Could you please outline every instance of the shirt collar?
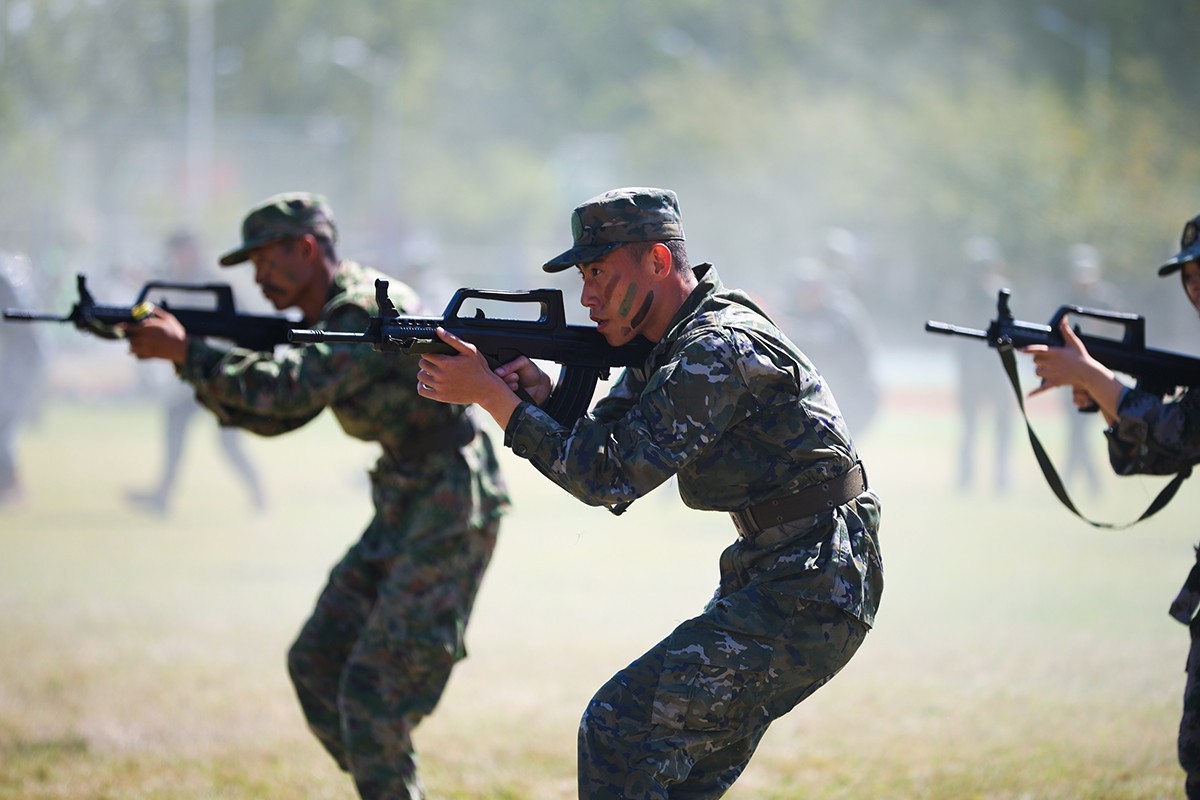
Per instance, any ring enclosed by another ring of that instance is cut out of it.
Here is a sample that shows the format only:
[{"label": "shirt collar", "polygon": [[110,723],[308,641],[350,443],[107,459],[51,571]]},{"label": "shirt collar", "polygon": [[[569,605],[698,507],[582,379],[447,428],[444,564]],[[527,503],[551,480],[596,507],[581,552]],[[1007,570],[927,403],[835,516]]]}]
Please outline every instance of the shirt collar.
[{"label": "shirt collar", "polygon": [[668,327],[665,338],[673,338],[679,333],[678,329],[694,316],[713,296],[724,291],[724,287],[716,270],[711,263],[703,263],[692,268],[697,281],[697,285],[685,300],[672,319]]}]

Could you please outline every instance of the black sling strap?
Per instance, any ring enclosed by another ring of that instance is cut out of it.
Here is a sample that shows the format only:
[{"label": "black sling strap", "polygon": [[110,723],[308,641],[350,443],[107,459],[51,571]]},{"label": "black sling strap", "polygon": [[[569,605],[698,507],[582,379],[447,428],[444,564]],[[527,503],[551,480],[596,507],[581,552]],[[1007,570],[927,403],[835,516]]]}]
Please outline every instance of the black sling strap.
[{"label": "black sling strap", "polygon": [[1150,517],[1166,506],[1176,493],[1182,483],[1192,473],[1189,467],[1178,473],[1159,493],[1144,512],[1135,520],[1122,524],[1094,521],[1080,512],[1070,498],[1063,483],[1035,432],[1027,415],[1012,344],[1007,341],[1001,341],[997,348],[1006,373],[1012,386],[1025,423],[1034,453],[1049,486],[1060,501],[1072,512],[1093,527],[1118,530],[1127,528]]}]

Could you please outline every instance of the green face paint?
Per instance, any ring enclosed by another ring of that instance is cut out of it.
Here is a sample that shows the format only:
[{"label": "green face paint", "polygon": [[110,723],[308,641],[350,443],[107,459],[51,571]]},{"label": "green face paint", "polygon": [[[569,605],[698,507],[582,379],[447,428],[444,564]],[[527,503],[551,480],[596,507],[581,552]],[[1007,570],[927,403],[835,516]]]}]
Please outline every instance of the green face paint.
[{"label": "green face paint", "polygon": [[640,288],[635,284],[631,284],[628,288],[623,298],[619,307],[618,312],[621,317],[628,317],[633,307],[633,304]]}]

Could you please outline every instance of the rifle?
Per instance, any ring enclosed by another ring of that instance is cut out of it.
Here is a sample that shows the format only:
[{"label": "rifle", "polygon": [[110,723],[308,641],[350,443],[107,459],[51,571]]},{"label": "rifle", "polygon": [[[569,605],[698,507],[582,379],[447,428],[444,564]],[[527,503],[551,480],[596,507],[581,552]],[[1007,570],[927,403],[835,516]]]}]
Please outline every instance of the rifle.
[{"label": "rifle", "polygon": [[[1142,515],[1132,522],[1121,525],[1093,521],[1078,511],[1035,432],[1027,416],[1013,349],[1036,344],[1063,346],[1064,341],[1059,329],[1061,321],[1069,315],[1091,318],[1120,326],[1124,330],[1120,339],[1082,333],[1077,325],[1075,331],[1092,357],[1113,371],[1127,375],[1134,379],[1137,387],[1160,397],[1173,393],[1180,387],[1200,386],[1200,359],[1168,351],[1145,347],[1145,318],[1137,314],[1063,305],[1055,313],[1047,326],[1016,320],[1009,307],[1010,290],[1000,289],[997,300],[997,315],[986,330],[967,328],[929,320],[924,326],[927,332],[981,339],[998,351],[1025,421],[1030,441],[1039,464],[1051,489],[1065,506],[1090,525],[1101,528],[1124,528],[1148,518],[1166,505],[1191,472],[1190,467],[1177,474],[1159,493]],[[1094,404],[1082,411],[1098,411]]]},{"label": "rifle", "polygon": [[[557,362],[563,368],[543,409],[562,425],[570,426],[588,410],[598,379],[608,379],[610,367],[643,366],[653,345],[642,337],[619,347],[611,346],[594,327],[566,324],[561,290],[548,288],[520,291],[457,289],[441,317],[401,315],[388,296],[388,280],[377,279],[375,286],[379,313],[362,333],[301,329],[290,330],[289,339],[295,343],[335,343],[372,344],[377,351],[398,351],[405,354],[436,353],[453,354],[457,351],[439,339],[435,330],[439,326],[476,346],[494,368],[521,355],[531,359]],[[462,315],[463,305],[472,300],[536,305],[540,314],[534,320],[489,317],[477,306],[473,316]]]},{"label": "rifle", "polygon": [[[1087,317],[1121,326],[1124,334],[1118,339],[1082,333],[1077,326],[1075,331],[1092,357],[1112,370],[1135,378],[1138,387],[1161,397],[1172,393],[1180,386],[1200,386],[1200,359],[1168,351],[1145,347],[1145,318],[1137,314],[1088,308],[1075,305],[1062,305],[1053,316],[1047,326],[1014,319],[1009,307],[1010,290],[1000,289],[997,301],[997,316],[985,331],[933,321],[926,321],[925,331],[986,340],[989,347],[998,348],[1006,344],[1014,348],[1035,344],[1059,346],[1064,344],[1059,328],[1062,318],[1069,316]],[[1095,411],[1094,407],[1085,410]]]},{"label": "rifle", "polygon": [[[190,335],[227,339],[242,347],[270,353],[276,345],[288,343],[288,332],[296,322],[283,316],[260,316],[236,313],[232,290],[228,284],[210,283],[199,284],[162,280],[146,282],[132,306],[101,305],[96,303],[86,285],[86,277],[81,274],[77,276],[78,300],[67,315],[60,315],[15,309],[4,309],[4,320],[20,322],[44,321],[73,323],[77,328],[106,339],[125,338],[116,325],[137,323],[149,316],[155,305],[175,316]],[[172,308],[164,298],[152,305],[147,299],[152,290],[167,290],[213,295],[214,309]]]}]

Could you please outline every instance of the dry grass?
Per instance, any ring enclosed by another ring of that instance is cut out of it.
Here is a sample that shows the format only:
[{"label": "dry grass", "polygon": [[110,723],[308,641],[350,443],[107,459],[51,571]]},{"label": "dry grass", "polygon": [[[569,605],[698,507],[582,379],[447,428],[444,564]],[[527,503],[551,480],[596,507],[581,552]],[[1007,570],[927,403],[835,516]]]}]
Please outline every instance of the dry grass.
[{"label": "dry grass", "polygon": [[[22,440],[28,496],[23,507],[0,510],[0,798],[351,798],[354,790],[307,732],[285,676],[284,655],[334,560],[357,536],[370,514],[362,471],[372,461],[372,449],[345,439],[328,418],[285,438],[249,441],[274,504],[255,517],[218,453],[211,423],[196,420],[175,513],[161,521],[125,509],[122,491],[152,481],[159,457],[157,411],[145,405],[54,405]],[[1073,519],[1048,492],[1024,441],[1013,442],[1021,476],[1008,496],[952,491],[955,420],[942,406],[893,408],[860,444],[883,502],[887,588],[876,630],[845,673],[773,728],[732,798],[1157,798],[1181,794],[1174,745],[1187,636],[1164,612],[1190,565],[1198,501],[1191,485],[1156,519],[1124,532],[1098,532]],[[417,733],[428,787],[439,798],[561,798],[573,796],[575,730],[582,707],[601,682],[703,605],[716,581],[716,559],[733,532],[727,519],[684,509],[668,487],[641,501],[621,518],[581,506],[522,463],[506,461],[517,501],[483,588],[468,640],[471,655],[457,670],[440,707]],[[1104,495],[1079,501],[1099,517],[1127,519],[1142,510],[1160,481],[1106,477]],[[1058,420],[1046,411],[1041,422],[1054,449]]]}]

